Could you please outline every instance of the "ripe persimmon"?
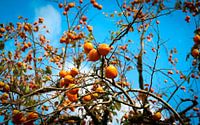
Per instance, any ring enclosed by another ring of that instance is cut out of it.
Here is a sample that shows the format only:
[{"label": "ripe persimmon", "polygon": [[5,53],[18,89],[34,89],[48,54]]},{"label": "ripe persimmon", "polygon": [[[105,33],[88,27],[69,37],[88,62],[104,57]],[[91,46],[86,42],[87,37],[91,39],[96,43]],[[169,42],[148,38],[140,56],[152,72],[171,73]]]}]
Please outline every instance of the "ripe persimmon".
[{"label": "ripe persimmon", "polygon": [[65,76],[64,79],[65,84],[69,84],[74,82],[74,78],[70,75],[69,74]]},{"label": "ripe persimmon", "polygon": [[194,40],[195,44],[200,44],[200,35],[196,34],[198,35],[195,35],[193,38],[193,42]]},{"label": "ripe persimmon", "polygon": [[18,62],[17,65],[18,67],[22,67],[23,65],[23,63],[22,62]]},{"label": "ripe persimmon", "polygon": [[41,42],[45,42],[46,40],[46,39],[44,35],[40,35],[40,38],[39,39]]},{"label": "ripe persimmon", "polygon": [[30,47],[32,46],[32,43],[30,41],[27,43],[29,48]]},{"label": "ripe persimmon", "polygon": [[10,91],[10,86],[7,84],[5,84],[3,90],[3,91],[8,92]]},{"label": "ripe persimmon", "polygon": [[87,21],[87,17],[83,15],[81,18],[81,19],[83,22]]},{"label": "ripe persimmon", "polygon": [[98,5],[97,8],[98,9],[100,10],[104,7],[102,5]]},{"label": "ripe persimmon", "polygon": [[71,105],[69,109],[73,112],[75,111],[75,108],[72,104],[72,107]]},{"label": "ripe persimmon", "polygon": [[109,67],[106,67],[105,71],[105,75],[108,79],[109,78],[113,79],[117,77],[118,73],[117,68],[115,66],[111,65],[107,66]]},{"label": "ripe persimmon", "polygon": [[87,54],[88,53],[94,48],[92,43],[88,42],[85,42],[83,46],[85,54],[86,53]]},{"label": "ripe persimmon", "polygon": [[19,118],[19,122],[24,123],[27,119],[24,115],[20,120]]},{"label": "ripe persimmon", "polygon": [[25,31],[29,31],[30,29],[28,24],[25,24],[24,27],[23,27]]},{"label": "ripe persimmon", "polygon": [[93,27],[89,25],[88,24],[87,28],[89,32],[92,32],[93,31]]},{"label": "ripe persimmon", "polygon": [[12,115],[12,122],[16,124],[20,124],[21,123],[20,119],[24,116],[24,114],[18,110],[13,110]]},{"label": "ripe persimmon", "polygon": [[64,70],[62,70],[59,72],[59,76],[62,78],[64,78],[67,74],[68,73]]},{"label": "ripe persimmon", "polygon": [[1,81],[0,82],[0,88],[4,87],[5,83]]},{"label": "ripe persimmon", "polygon": [[15,108],[12,112],[12,116],[14,116],[20,113],[20,111],[16,109]]},{"label": "ripe persimmon", "polygon": [[68,38],[73,39],[74,38],[74,34],[70,32],[68,32],[67,35]]},{"label": "ripe persimmon", "polygon": [[64,79],[61,79],[59,83],[60,83],[60,87],[62,87],[66,86],[67,88],[68,84],[67,83],[66,85]]},{"label": "ripe persimmon", "polygon": [[72,88],[73,89],[69,90],[69,93],[72,94],[77,94],[79,90],[80,89],[75,87],[77,86],[74,84],[69,84],[68,88]]},{"label": "ripe persimmon", "polygon": [[69,8],[73,8],[75,5],[75,3],[73,2],[69,3],[68,6]]},{"label": "ripe persimmon", "polygon": [[76,28],[78,30],[80,30],[81,26],[79,25],[77,25]]},{"label": "ripe persimmon", "polygon": [[39,23],[43,23],[44,22],[44,18],[40,17],[38,21]]},{"label": "ripe persimmon", "polygon": [[99,6],[97,2],[94,2],[93,5],[95,8],[99,8],[97,7]]},{"label": "ripe persimmon", "polygon": [[100,86],[96,88],[95,92],[102,93],[104,92],[103,88]]},{"label": "ripe persimmon", "polygon": [[62,5],[64,4],[60,3],[58,4],[59,8],[62,8],[64,6]]},{"label": "ripe persimmon", "polygon": [[1,99],[3,99],[7,100],[9,96],[8,93],[3,93],[1,97]]},{"label": "ripe persimmon", "polygon": [[6,31],[5,28],[0,28],[0,33],[4,33]]},{"label": "ripe persimmon", "polygon": [[199,108],[195,107],[193,107],[193,111],[199,111]]},{"label": "ripe persimmon", "polygon": [[90,101],[92,99],[91,95],[87,95],[83,97],[83,100],[86,101]]},{"label": "ripe persimmon", "polygon": [[93,49],[88,53],[88,57],[89,61],[93,61],[94,62],[98,60],[99,60],[100,56],[100,55],[96,49]]},{"label": "ripe persimmon", "polygon": [[24,43],[24,47],[26,50],[29,46],[27,43]]},{"label": "ripe persimmon", "polygon": [[38,114],[39,113],[33,112],[29,112],[27,116],[27,118],[28,120],[33,119],[37,119],[39,117]]},{"label": "ripe persimmon", "polygon": [[8,104],[8,100],[6,99],[1,99],[1,103],[4,104]]},{"label": "ripe persimmon", "polygon": [[41,109],[44,111],[44,110],[47,111],[48,111],[48,106],[42,105]]},{"label": "ripe persimmon", "polygon": [[153,119],[157,121],[159,121],[161,119],[162,115],[160,112],[156,112],[153,116]]},{"label": "ripe persimmon", "polygon": [[98,47],[98,51],[100,55],[105,56],[109,53],[111,49],[110,48],[108,44],[102,43],[104,44],[100,44]]},{"label": "ripe persimmon", "polygon": [[100,95],[99,94],[95,92],[95,93],[92,94],[93,99],[94,98],[96,98]]},{"label": "ripe persimmon", "polygon": [[68,98],[71,102],[76,102],[78,99],[77,94],[72,94],[68,92],[66,94]]},{"label": "ripe persimmon", "polygon": [[65,37],[61,37],[60,39],[60,43],[65,43],[66,42],[66,38]]},{"label": "ripe persimmon", "polygon": [[70,71],[70,73],[74,78],[77,74],[78,76],[79,70],[78,69],[74,67],[74,69],[73,67]]},{"label": "ripe persimmon", "polygon": [[91,0],[90,1],[92,4],[97,1],[94,0]]},{"label": "ripe persimmon", "polygon": [[12,115],[16,115],[16,114],[20,113],[20,111],[15,109],[12,111]]},{"label": "ripe persimmon", "polygon": [[70,8],[67,6],[66,5],[64,9],[65,11],[63,12],[66,12],[67,15],[67,11],[68,12]]},{"label": "ripe persimmon", "polygon": [[17,25],[17,30],[21,30],[22,28],[22,24],[18,22]]},{"label": "ripe persimmon", "polygon": [[6,26],[5,28],[7,32],[8,31],[12,29],[10,26]]},{"label": "ripe persimmon", "polygon": [[64,105],[62,106],[69,106],[71,102],[69,102],[71,101],[67,99],[65,100],[64,100],[62,104]]},{"label": "ripe persimmon", "polygon": [[198,55],[199,57],[199,50],[197,49],[193,49],[192,52],[192,56],[196,58]]},{"label": "ripe persimmon", "polygon": [[129,114],[127,113],[125,113],[123,117],[126,119],[130,118],[129,117]]}]

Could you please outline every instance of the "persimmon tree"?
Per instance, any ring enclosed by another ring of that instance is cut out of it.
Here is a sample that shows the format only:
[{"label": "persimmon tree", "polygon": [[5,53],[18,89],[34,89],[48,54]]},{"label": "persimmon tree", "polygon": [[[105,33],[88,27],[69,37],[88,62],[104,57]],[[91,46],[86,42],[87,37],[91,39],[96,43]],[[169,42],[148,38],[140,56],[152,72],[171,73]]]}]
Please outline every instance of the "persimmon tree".
[{"label": "persimmon tree", "polygon": [[[111,1],[117,3],[115,7],[117,11],[112,13],[108,13],[104,12],[105,19],[114,19],[113,26],[116,27],[107,33],[108,38],[104,41],[99,41],[95,36],[98,32],[90,23],[94,17],[87,16],[87,12],[92,11],[101,11],[105,8],[97,0],[85,1],[87,0],[71,1],[66,0],[62,1],[55,1],[51,4],[57,4],[59,9],[63,11],[63,17],[65,17],[67,27],[58,41],[49,41],[46,35],[51,33],[43,23],[45,19],[41,17],[33,23],[26,18],[19,16],[19,22],[15,23],[1,24],[0,29],[0,100],[0,112],[4,119],[1,123],[6,124],[10,123],[27,125],[38,124],[103,124],[113,123],[126,124],[191,124],[191,120],[195,118],[198,123],[199,111],[197,89],[184,87],[186,83],[190,83],[199,79],[200,56],[199,51],[200,40],[199,17],[199,9],[200,2],[196,1],[180,1],[149,0]],[[163,16],[167,16],[179,10],[193,16],[187,16],[182,20],[197,26],[196,27],[192,41],[194,45],[186,58],[192,61],[190,70],[186,72],[175,68],[179,58],[173,58],[179,54],[176,49],[167,50],[168,57],[160,57],[160,53],[166,49],[166,40],[162,38],[159,27],[159,19]],[[168,64],[163,66],[158,65],[161,59],[168,59]],[[53,46],[52,42],[63,45],[60,49]],[[10,49],[5,49],[6,45],[11,45]],[[183,107],[180,106],[184,103],[190,104]],[[162,79],[162,82],[158,83],[157,78]],[[138,80],[133,83],[133,77]],[[132,86],[136,83],[138,87]],[[134,34],[135,38],[130,35]],[[87,70],[83,70],[86,66]]]}]

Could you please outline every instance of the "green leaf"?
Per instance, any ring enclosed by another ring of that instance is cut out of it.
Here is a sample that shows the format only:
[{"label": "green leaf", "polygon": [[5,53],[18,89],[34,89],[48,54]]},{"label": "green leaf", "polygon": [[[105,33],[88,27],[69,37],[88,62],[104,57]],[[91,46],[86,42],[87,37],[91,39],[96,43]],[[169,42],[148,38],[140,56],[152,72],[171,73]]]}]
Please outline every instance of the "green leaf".
[{"label": "green leaf", "polygon": [[118,15],[120,18],[123,14],[124,13],[118,13]]},{"label": "green leaf", "polygon": [[116,121],[119,125],[119,119],[116,119]]},{"label": "green leaf", "polygon": [[29,93],[30,91],[30,89],[28,85],[27,85],[25,89],[25,93]]},{"label": "green leaf", "polygon": [[45,73],[48,74],[52,74],[52,70],[50,66],[47,66],[46,69]]},{"label": "green leaf", "polygon": [[25,103],[24,106],[28,106],[36,104],[36,101],[29,98],[27,98]]},{"label": "green leaf", "polygon": [[114,18],[114,14],[110,14],[110,17]]},{"label": "green leaf", "polygon": [[3,50],[5,46],[4,42],[2,41],[0,41],[0,50]]},{"label": "green leaf", "polygon": [[117,112],[112,112],[113,116],[117,116]]},{"label": "green leaf", "polygon": [[94,38],[92,34],[92,33],[91,31],[88,35],[88,40],[90,41],[94,40]]},{"label": "green leaf", "polygon": [[180,10],[181,8],[181,3],[182,5],[181,1],[177,1],[175,4],[175,9]]},{"label": "green leaf", "polygon": [[27,68],[23,67],[22,72],[20,73],[25,74],[27,72]]},{"label": "green leaf", "polygon": [[120,33],[120,31],[118,31],[117,30],[116,35],[119,35]]},{"label": "green leaf", "polygon": [[188,84],[190,83],[190,78],[189,76],[187,80]]},{"label": "green leaf", "polygon": [[22,19],[23,17],[22,16],[18,16],[18,19]]},{"label": "green leaf", "polygon": [[189,58],[190,56],[190,54],[191,53],[187,54],[186,58],[186,62]]},{"label": "green leaf", "polygon": [[189,91],[194,92],[194,90],[193,89],[189,89]]},{"label": "green leaf", "polygon": [[113,34],[111,37],[111,40],[115,39],[114,38]]},{"label": "green leaf", "polygon": [[117,110],[119,111],[121,108],[121,103],[117,102],[114,104],[114,105]]},{"label": "green leaf", "polygon": [[13,72],[14,75],[18,75],[19,73],[20,72],[16,69],[14,69]]},{"label": "green leaf", "polygon": [[0,66],[0,73],[3,72],[4,66]]}]

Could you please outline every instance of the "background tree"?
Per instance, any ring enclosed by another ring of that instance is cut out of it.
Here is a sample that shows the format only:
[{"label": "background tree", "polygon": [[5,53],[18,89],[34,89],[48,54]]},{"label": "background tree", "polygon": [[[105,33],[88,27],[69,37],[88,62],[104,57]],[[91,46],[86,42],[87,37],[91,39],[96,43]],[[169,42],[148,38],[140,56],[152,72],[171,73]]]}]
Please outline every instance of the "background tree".
[{"label": "background tree", "polygon": [[[37,124],[87,124],[129,124],[190,124],[199,122],[198,88],[200,59],[199,52],[200,37],[199,22],[199,8],[200,2],[196,1],[185,1],[143,0],[121,1],[115,0],[111,6],[115,11],[111,13],[107,12],[103,12],[103,20],[112,20],[112,26],[104,41],[99,41],[96,35],[99,34],[98,30],[93,29],[92,21],[95,17],[90,16],[90,12],[100,12],[109,5],[104,6],[104,1],[91,0],[89,1],[62,1],[54,1],[50,4],[56,4],[58,9],[62,11],[65,18],[65,30],[59,40],[55,41],[48,40],[48,34],[53,35],[48,29],[45,24],[45,20],[42,16],[34,22],[31,22],[26,18],[19,16],[17,22],[12,22],[0,25],[0,46],[1,50],[0,59],[0,89],[1,93],[0,110],[3,117],[2,124],[8,124],[10,121],[15,124],[22,124],[26,125]],[[191,25],[195,25],[194,39],[190,38],[191,42],[194,41],[194,45],[188,55],[186,59],[192,61],[191,66],[187,71],[177,68],[178,62],[178,52],[176,48],[170,49],[167,46],[167,40],[162,38],[159,19],[164,16],[168,16],[180,10],[186,13],[185,21]],[[101,13],[94,16],[102,17]],[[162,65],[163,60],[168,62]],[[110,25],[102,25],[103,28]],[[55,44],[61,45],[57,48]],[[6,50],[6,46],[11,47]],[[162,56],[164,54],[168,56]]]}]

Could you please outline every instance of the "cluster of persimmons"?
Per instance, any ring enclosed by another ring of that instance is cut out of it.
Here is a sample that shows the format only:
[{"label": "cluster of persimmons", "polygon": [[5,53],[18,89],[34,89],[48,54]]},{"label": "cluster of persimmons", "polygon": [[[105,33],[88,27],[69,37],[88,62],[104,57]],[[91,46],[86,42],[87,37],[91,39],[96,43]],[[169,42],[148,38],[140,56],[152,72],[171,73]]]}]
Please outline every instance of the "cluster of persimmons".
[{"label": "cluster of persimmons", "polygon": [[[78,100],[77,96],[79,89],[76,84],[75,81],[75,76],[79,74],[79,70],[78,69],[74,67],[69,71],[61,70],[59,73],[60,78],[61,76],[60,85],[62,87],[68,87],[70,90],[66,92],[66,96],[68,97],[69,101],[74,102],[75,102]],[[92,43],[86,42],[83,46],[84,52],[87,54],[89,62],[90,61],[94,61],[92,62],[99,60],[101,56],[105,56],[109,53],[111,49],[110,49],[109,45],[105,44],[100,44],[97,49],[94,48]],[[113,79],[117,77],[118,73],[116,66],[110,65],[105,68],[105,77],[108,78]],[[89,94],[83,97],[83,100],[85,101],[89,101],[93,98],[91,97],[97,97],[98,95],[98,93],[100,93],[104,92],[103,88],[100,86],[94,89],[96,93]]]},{"label": "cluster of persimmons", "polygon": [[[191,54],[193,57],[194,58],[192,64],[193,66],[198,67],[199,71],[200,70],[200,66],[199,62],[200,58],[200,46],[199,48],[200,42],[200,29],[197,29],[195,32],[195,34],[193,38],[194,44],[191,50]],[[191,76],[193,78],[197,78],[198,79],[200,74],[198,74],[192,73]]]}]

